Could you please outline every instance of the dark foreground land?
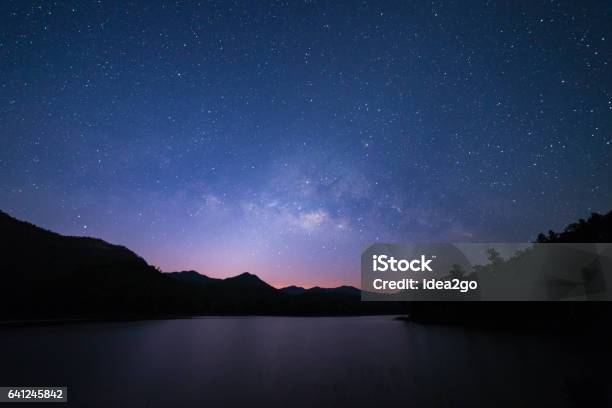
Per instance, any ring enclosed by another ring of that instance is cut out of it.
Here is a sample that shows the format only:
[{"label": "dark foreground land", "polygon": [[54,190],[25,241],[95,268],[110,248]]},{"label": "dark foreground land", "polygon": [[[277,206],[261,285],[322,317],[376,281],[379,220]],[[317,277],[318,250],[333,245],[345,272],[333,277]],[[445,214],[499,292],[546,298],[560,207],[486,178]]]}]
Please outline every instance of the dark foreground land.
[{"label": "dark foreground land", "polygon": [[[519,330],[603,331],[608,328],[612,309],[607,302],[518,302],[514,303],[448,302],[360,302],[360,290],[350,287],[304,289],[293,286],[281,289],[274,288],[255,275],[248,273],[225,279],[214,279],[193,271],[163,273],[127,248],[93,238],[64,236],[16,219],[0,211],[0,244],[5,254],[0,262],[0,273],[3,283],[0,287],[0,321],[41,321],[71,319],[101,320],[161,318],[202,315],[237,315],[322,316],[397,314],[408,316],[413,322]],[[612,242],[612,212],[603,215],[594,214],[588,219],[570,225],[561,233],[549,232],[538,237],[538,242]]]}]

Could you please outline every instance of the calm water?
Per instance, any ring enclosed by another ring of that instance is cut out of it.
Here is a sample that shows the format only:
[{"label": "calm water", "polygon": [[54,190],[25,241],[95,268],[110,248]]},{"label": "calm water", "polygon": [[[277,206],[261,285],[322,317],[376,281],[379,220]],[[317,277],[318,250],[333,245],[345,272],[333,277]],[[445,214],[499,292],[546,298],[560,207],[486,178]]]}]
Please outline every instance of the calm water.
[{"label": "calm water", "polygon": [[602,388],[592,382],[593,369],[603,357],[595,351],[551,336],[496,334],[458,329],[412,325],[387,317],[315,318],[253,317],[249,318],[212,318],[70,325],[0,329],[0,385],[68,385],[69,406],[179,407],[256,406],[300,407],[357,406],[392,404],[399,406],[534,406],[567,406],[573,398],[582,398],[585,388],[596,394]]}]

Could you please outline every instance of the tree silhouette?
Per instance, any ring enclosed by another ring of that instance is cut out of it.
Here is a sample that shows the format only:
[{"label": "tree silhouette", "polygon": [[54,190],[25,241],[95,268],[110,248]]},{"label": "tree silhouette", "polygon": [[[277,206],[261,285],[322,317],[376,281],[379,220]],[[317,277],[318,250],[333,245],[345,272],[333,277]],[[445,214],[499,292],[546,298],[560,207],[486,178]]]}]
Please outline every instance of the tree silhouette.
[{"label": "tree silhouette", "polygon": [[494,266],[496,266],[501,265],[504,261],[499,252],[493,248],[489,248],[488,250],[487,248],[487,258],[490,264]]},{"label": "tree silhouette", "polygon": [[612,210],[604,215],[596,213],[592,213],[588,219],[580,219],[578,222],[570,224],[561,233],[557,233],[549,229],[548,235],[541,233],[537,236],[536,242],[541,243],[545,243],[562,242],[566,243],[591,242],[612,242]]},{"label": "tree silhouette", "polygon": [[460,265],[456,264],[453,264],[451,269],[449,273],[450,277],[453,278],[463,279],[465,275],[465,272]]}]

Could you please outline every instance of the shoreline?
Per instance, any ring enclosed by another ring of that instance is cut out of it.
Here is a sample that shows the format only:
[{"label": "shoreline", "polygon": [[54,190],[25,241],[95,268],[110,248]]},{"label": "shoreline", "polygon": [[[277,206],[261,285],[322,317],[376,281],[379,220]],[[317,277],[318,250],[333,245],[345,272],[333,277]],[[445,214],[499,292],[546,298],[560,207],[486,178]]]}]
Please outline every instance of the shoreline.
[{"label": "shoreline", "polygon": [[243,318],[266,317],[303,318],[316,318],[343,317],[347,318],[360,317],[382,317],[387,316],[399,321],[408,321],[407,317],[403,315],[395,313],[387,314],[318,314],[306,315],[260,314],[218,314],[196,315],[167,315],[145,316],[115,317],[65,318],[39,319],[0,320],[0,330],[4,328],[23,327],[51,326],[58,325],[67,325],[89,323],[110,323],[161,320],[174,320],[191,319],[214,318]]}]

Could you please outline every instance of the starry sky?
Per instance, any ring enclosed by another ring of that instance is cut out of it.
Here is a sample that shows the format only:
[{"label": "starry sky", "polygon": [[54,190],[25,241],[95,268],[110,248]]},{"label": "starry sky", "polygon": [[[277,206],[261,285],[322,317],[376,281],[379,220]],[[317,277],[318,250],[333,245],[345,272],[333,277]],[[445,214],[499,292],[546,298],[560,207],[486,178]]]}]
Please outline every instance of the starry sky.
[{"label": "starry sky", "polygon": [[308,286],[359,285],[360,251],[373,242],[441,241],[445,242],[528,241],[542,231],[560,228],[594,211],[612,210],[612,4],[608,1],[499,1],[398,2],[318,1],[121,2],[101,1],[32,2],[20,0],[0,3],[0,210],[63,234],[92,236],[125,245],[165,271],[195,269],[210,276],[225,277],[249,271],[278,287],[292,284]]}]

